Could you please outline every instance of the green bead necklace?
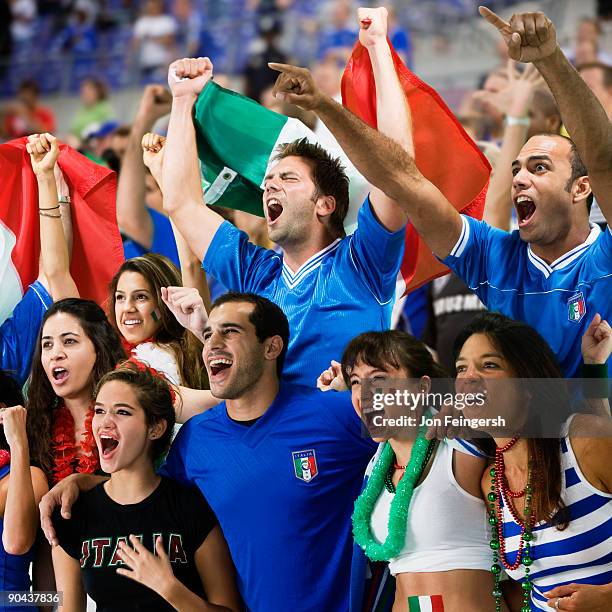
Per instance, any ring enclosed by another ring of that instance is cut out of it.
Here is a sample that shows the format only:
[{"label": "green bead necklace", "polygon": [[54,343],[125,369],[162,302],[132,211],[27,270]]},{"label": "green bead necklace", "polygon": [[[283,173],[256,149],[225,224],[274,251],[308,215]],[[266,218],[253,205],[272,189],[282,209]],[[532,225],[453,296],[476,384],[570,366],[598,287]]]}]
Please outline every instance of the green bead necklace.
[{"label": "green bead necklace", "polygon": [[[518,437],[513,439],[503,447],[496,448],[495,467],[490,469],[491,483],[491,492],[486,496],[489,503],[489,523],[491,527],[491,536],[490,545],[493,555],[493,564],[491,568],[494,581],[494,587],[492,594],[495,600],[495,612],[500,612],[502,607],[502,594],[500,586],[502,566],[508,570],[515,571],[522,563],[525,567],[525,577],[522,582],[523,596],[523,604],[520,612],[531,612],[530,596],[533,585],[530,579],[530,567],[533,562],[533,552],[531,544],[535,537],[533,533],[533,518],[531,511],[533,489],[532,484],[532,464],[530,460],[528,467],[527,485],[523,490],[516,492],[510,490],[506,480],[503,453],[510,449],[517,441]],[[503,533],[503,523],[502,500],[508,509],[513,519],[521,528],[521,532],[516,560],[513,564],[508,563],[505,552],[505,539]],[[521,520],[511,500],[519,498],[525,496],[525,504],[524,509],[525,519]]]},{"label": "green bead necklace", "polygon": [[423,429],[418,435],[412,448],[410,458],[403,477],[398,484],[394,498],[391,503],[388,525],[388,534],[385,542],[379,543],[374,537],[371,531],[371,516],[377,501],[386,483],[395,455],[390,443],[386,442],[369,478],[366,487],[356,501],[352,519],[354,540],[361,546],[368,558],[374,561],[386,561],[397,556],[404,545],[409,507],[415,486],[421,476],[426,465],[433,452],[435,440],[425,440],[425,433]]}]

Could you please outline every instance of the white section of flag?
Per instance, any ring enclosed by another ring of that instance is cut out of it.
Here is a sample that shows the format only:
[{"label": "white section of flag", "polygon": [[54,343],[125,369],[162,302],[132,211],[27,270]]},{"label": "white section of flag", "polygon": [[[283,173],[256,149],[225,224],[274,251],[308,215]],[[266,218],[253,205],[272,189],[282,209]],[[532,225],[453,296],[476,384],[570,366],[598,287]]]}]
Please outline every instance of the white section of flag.
[{"label": "white section of flag", "polygon": [[21,299],[23,292],[21,280],[13,263],[11,258],[11,254],[16,243],[16,238],[12,231],[3,223],[0,220],[0,324],[8,318],[17,304]]}]

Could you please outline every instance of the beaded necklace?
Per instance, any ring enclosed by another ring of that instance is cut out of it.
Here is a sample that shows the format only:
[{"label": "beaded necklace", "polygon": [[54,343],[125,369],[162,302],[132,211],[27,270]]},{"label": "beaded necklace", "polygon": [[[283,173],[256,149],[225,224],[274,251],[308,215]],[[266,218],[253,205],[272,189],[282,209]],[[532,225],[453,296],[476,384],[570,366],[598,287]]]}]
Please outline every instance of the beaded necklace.
[{"label": "beaded necklace", "polygon": [[369,559],[376,561],[386,561],[398,555],[404,545],[407,525],[408,512],[414,489],[433,451],[435,440],[426,440],[424,431],[420,431],[412,448],[410,458],[404,474],[397,487],[395,496],[391,503],[388,524],[388,534],[385,542],[379,543],[374,537],[371,531],[371,516],[377,501],[382,491],[390,469],[396,457],[390,443],[386,442],[369,478],[366,487],[356,501],[352,519],[354,540],[362,547]]},{"label": "beaded necklace", "polygon": [[[530,567],[533,562],[531,546],[534,536],[532,532],[533,528],[534,518],[531,513],[532,493],[532,464],[529,460],[527,483],[523,490],[515,492],[510,490],[505,475],[504,453],[511,448],[518,440],[517,436],[502,447],[496,448],[495,461],[495,467],[490,469],[491,483],[491,492],[486,496],[489,503],[489,523],[492,530],[490,544],[493,554],[493,563],[491,570],[494,580],[494,589],[492,593],[495,600],[495,611],[500,612],[502,605],[502,594],[500,586],[501,564],[508,570],[516,570],[522,563],[525,567],[525,578],[522,583],[523,595],[523,605],[520,612],[530,612],[530,595],[533,585],[530,579]],[[503,521],[502,504],[507,507],[513,519],[521,528],[516,560],[511,564],[506,560],[505,541],[503,530]],[[517,499],[525,496],[524,514],[526,519],[521,520],[511,499]]]}]

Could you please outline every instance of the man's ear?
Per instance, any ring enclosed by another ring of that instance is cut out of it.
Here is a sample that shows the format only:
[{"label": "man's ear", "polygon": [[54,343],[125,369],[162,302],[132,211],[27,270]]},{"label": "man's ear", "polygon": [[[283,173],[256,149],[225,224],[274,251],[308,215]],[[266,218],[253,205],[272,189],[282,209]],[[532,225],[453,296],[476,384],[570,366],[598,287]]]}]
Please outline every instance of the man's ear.
[{"label": "man's ear", "polygon": [[265,359],[269,360],[273,360],[279,357],[282,352],[284,347],[282,338],[277,335],[268,338],[264,341],[265,355]]},{"label": "man's ear", "polygon": [[572,203],[581,203],[585,201],[592,192],[590,182],[588,176],[583,176],[576,179],[573,185],[571,190],[572,198]]},{"label": "man's ear", "polygon": [[317,215],[320,219],[325,218],[329,218],[336,209],[336,202],[335,197],[329,195],[325,196],[320,196],[317,200],[315,206],[315,210]]},{"label": "man's ear", "polygon": [[154,424],[149,428],[149,439],[153,440],[158,439],[164,434],[167,428],[167,422],[165,419],[161,419]]}]

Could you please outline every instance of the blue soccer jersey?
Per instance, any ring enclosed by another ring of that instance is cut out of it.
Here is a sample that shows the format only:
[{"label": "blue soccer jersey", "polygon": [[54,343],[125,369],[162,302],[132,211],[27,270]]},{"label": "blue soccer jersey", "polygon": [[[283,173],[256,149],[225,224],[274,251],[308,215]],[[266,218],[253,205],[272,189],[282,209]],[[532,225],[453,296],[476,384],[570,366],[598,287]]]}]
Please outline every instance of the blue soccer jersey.
[{"label": "blue soccer jersey", "polygon": [[44,314],[54,301],[43,285],[37,279],[28,289],[9,317],[0,328],[0,369],[5,370],[12,374],[20,385],[24,384],[30,373],[34,351]]},{"label": "blue soccer jersey", "polygon": [[284,376],[285,381],[313,387],[319,374],[328,367],[332,359],[338,360],[349,341],[358,334],[367,331],[381,331],[390,328],[391,313],[395,299],[396,282],[403,254],[405,229],[390,233],[375,218],[368,198],[359,211],[357,229],[353,235],[337,240],[305,262],[295,273],[290,270],[279,253],[250,244],[247,235],[225,221],[217,231],[203,261],[203,268],[230,290],[256,293],[271,300],[281,307],[288,319],[290,327],[290,338]]},{"label": "blue soccer jersey", "polygon": [[137,242],[128,237],[123,243],[125,259],[141,256],[149,252],[159,254],[169,258],[178,268],[180,265],[176,243],[170,220],[164,215],[149,207],[145,207],[151,219],[153,226],[153,234],[151,248],[147,249]]},{"label": "blue soccer jersey", "polygon": [[180,430],[172,446],[163,470],[167,476],[199,487],[218,518],[237,570],[239,589],[249,610],[256,612],[347,611],[352,544],[351,517],[354,501],[358,495],[365,468],[377,446],[362,435],[361,424],[352,407],[349,393],[322,392],[283,384],[277,397],[265,414],[251,426],[239,424],[228,417],[225,402],[187,421]]},{"label": "blue soccer jersey", "polygon": [[594,315],[599,312],[603,318],[609,320],[612,316],[612,233],[609,227],[604,233],[597,226],[593,227],[586,241],[549,264],[533,253],[529,245],[520,239],[518,231],[508,233],[463,215],[463,229],[459,240],[444,263],[463,279],[478,296],[488,309],[527,323],[536,329],[549,344],[555,353],[566,376],[578,376],[582,362],[581,339]]}]

